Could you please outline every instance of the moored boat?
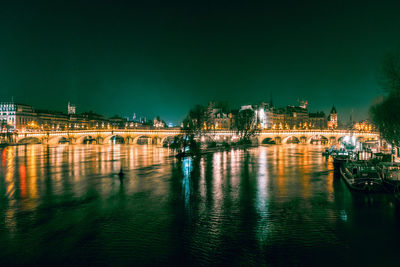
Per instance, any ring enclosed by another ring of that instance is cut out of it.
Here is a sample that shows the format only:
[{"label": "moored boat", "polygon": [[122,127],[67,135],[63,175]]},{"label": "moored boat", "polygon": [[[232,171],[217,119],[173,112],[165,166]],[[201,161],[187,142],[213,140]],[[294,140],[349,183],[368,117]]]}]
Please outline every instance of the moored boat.
[{"label": "moored boat", "polygon": [[337,169],[338,169],[345,163],[349,160],[351,159],[351,153],[350,153],[347,151],[343,150],[339,150],[332,154],[334,168]]},{"label": "moored boat", "polygon": [[356,161],[349,161],[345,163],[340,167],[340,172],[342,177],[348,186],[351,190],[367,192],[376,192],[383,191],[383,181],[379,174],[377,169],[373,165],[369,165],[364,163],[360,163]]},{"label": "moored boat", "polygon": [[399,187],[400,185],[400,165],[399,163],[391,162],[379,162],[381,163],[377,164],[377,168],[378,172],[384,183],[390,186],[394,189]]}]

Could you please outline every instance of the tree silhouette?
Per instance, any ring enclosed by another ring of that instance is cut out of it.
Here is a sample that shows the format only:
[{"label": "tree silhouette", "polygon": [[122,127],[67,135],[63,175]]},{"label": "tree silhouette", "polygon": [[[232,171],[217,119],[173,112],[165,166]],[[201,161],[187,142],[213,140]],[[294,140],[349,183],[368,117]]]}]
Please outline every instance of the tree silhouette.
[{"label": "tree silhouette", "polygon": [[251,109],[240,110],[236,117],[234,127],[236,130],[241,142],[248,143],[250,143],[250,137],[251,137],[257,134],[258,130],[257,128],[255,112]]},{"label": "tree silhouette", "polygon": [[383,139],[395,146],[400,146],[400,112],[399,114],[400,106],[400,53],[391,53],[386,56],[383,62],[380,81],[383,89],[386,94],[379,103],[372,106],[370,110],[371,116],[373,121],[378,128]]}]

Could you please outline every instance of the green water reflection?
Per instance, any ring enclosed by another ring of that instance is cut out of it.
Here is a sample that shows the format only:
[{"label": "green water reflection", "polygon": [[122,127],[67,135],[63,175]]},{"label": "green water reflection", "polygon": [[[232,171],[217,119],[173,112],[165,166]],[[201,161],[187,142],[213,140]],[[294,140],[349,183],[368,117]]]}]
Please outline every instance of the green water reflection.
[{"label": "green water reflection", "polygon": [[[269,146],[209,154],[197,159],[176,160],[171,151],[156,146],[100,145],[64,145],[54,146],[33,145],[8,147],[1,150],[0,183],[0,264],[101,264],[105,265],[160,264],[167,263],[201,265],[303,265],[314,264],[332,265],[375,264],[396,265],[397,259],[395,251],[400,235],[399,210],[391,195],[372,195],[352,194],[334,173],[332,163],[320,155],[324,147],[304,145]],[[122,166],[125,174],[122,184],[117,174]]]}]

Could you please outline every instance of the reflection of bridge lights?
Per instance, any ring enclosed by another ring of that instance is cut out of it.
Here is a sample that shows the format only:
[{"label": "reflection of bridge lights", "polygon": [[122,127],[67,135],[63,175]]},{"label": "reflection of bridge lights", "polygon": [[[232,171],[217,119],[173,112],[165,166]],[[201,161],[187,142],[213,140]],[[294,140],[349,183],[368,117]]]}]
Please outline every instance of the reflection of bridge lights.
[{"label": "reflection of bridge lights", "polygon": [[182,168],[184,176],[183,180],[182,181],[182,186],[185,203],[185,205],[186,207],[189,203],[190,197],[190,174],[192,170],[192,160],[190,157],[186,157],[183,161]]},{"label": "reflection of bridge lights", "polygon": [[345,210],[341,210],[340,212],[340,216],[343,221],[347,221],[348,216],[347,215],[346,211]]}]

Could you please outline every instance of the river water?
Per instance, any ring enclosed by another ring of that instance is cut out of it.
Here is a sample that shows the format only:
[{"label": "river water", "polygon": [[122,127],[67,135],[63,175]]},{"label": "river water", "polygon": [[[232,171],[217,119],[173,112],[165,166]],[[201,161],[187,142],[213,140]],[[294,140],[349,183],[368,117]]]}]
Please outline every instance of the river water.
[{"label": "river water", "polygon": [[[351,193],[341,179],[334,174],[332,163],[320,155],[324,147],[308,145],[275,145],[209,154],[197,159],[176,160],[168,149],[154,146],[128,145],[30,145],[9,147],[0,149],[0,264],[134,265],[268,265],[367,265],[398,265],[399,259],[397,251],[400,247],[400,208],[391,195],[378,194],[368,195]],[[118,174],[122,165],[125,175],[121,182]]]}]

